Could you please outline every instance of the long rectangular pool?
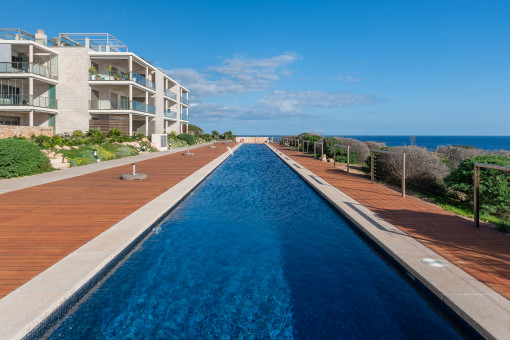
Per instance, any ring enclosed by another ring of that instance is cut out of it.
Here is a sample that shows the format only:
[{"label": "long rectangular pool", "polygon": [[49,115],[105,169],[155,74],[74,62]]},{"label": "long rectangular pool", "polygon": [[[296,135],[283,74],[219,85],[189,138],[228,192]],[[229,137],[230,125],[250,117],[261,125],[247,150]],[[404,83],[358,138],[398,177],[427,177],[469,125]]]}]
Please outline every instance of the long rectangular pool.
[{"label": "long rectangular pool", "polygon": [[352,227],[271,151],[264,145],[244,145],[197,188],[99,285],[62,320],[51,330],[50,339],[174,339],[240,339],[291,339],[448,338],[461,338],[457,330],[392,267],[353,231]]}]

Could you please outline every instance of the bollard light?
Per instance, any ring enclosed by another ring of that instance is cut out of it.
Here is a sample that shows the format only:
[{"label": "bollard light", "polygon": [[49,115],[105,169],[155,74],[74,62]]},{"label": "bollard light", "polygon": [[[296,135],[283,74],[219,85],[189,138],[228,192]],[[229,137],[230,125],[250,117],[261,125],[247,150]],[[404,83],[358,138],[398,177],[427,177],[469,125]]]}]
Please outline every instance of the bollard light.
[{"label": "bollard light", "polygon": [[142,152],[146,152],[146,147],[144,144],[142,147]]},{"label": "bollard light", "polygon": [[97,162],[99,162],[98,156],[97,149],[94,149],[93,155]]},{"label": "bollard light", "polygon": [[133,168],[132,172],[132,175],[136,175],[135,167],[135,163],[132,164],[132,170]]}]

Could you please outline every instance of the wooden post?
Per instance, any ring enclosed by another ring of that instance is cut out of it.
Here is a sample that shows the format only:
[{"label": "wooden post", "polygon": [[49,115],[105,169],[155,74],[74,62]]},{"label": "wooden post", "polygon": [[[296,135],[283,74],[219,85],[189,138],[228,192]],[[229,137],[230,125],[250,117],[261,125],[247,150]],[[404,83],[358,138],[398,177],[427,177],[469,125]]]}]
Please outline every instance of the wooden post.
[{"label": "wooden post", "polygon": [[350,169],[350,153],[349,149],[350,151],[350,146],[347,146],[347,173],[349,173]]},{"label": "wooden post", "polygon": [[474,164],[474,218],[475,226],[479,228],[479,187],[480,177],[479,172],[480,174],[480,168],[476,165],[478,164]]},{"label": "wooden post", "polygon": [[375,163],[374,157],[375,159],[374,154],[374,153],[375,152],[371,151],[371,182],[373,185],[374,181],[374,161]]},{"label": "wooden post", "polygon": [[406,174],[405,161],[406,157],[404,152],[402,155],[402,197],[405,197],[406,193],[406,186],[405,182]]}]

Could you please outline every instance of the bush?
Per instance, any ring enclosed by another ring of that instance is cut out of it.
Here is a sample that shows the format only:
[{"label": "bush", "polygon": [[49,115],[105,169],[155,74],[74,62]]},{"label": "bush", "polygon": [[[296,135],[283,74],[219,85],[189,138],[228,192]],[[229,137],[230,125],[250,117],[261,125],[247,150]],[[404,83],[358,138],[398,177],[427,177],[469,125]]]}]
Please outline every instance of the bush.
[{"label": "bush", "polygon": [[[510,216],[510,173],[494,169],[480,169],[480,186],[479,190],[480,198],[480,211],[484,213],[492,214],[506,217]],[[484,163],[507,166],[510,166],[510,158],[505,156],[497,155],[483,155],[467,159],[462,162],[457,169],[452,172],[446,181],[452,188],[461,194],[457,197],[465,206],[472,207],[474,194],[473,189],[474,163]]]},{"label": "bush", "polygon": [[334,137],[337,141],[336,144],[346,145],[350,147],[351,158],[351,163],[361,163],[365,162],[370,155],[369,147],[364,143],[354,139],[350,138],[344,138]]},{"label": "bush", "polygon": [[363,143],[365,143],[369,149],[381,149],[387,146],[386,145],[386,144],[381,142],[367,141]]},{"label": "bush", "polygon": [[196,139],[195,135],[189,134],[180,134],[178,137],[178,139],[180,139],[184,141],[189,145],[192,145],[196,143]]},{"label": "bush", "polygon": [[80,130],[74,130],[73,132],[73,136],[76,137],[83,137],[85,134]]},{"label": "bush", "polygon": [[229,140],[230,140],[234,139],[234,135],[233,135],[232,131],[227,131],[223,133],[224,139]]},{"label": "bush", "polygon": [[[446,190],[443,184],[443,179],[449,175],[449,169],[435,153],[429,152],[424,148],[416,146],[405,146],[403,147],[395,147],[387,148],[388,151],[398,152],[402,152],[406,154],[406,181],[412,187],[420,191],[430,193],[440,197],[446,196]],[[376,160],[375,169],[377,177],[387,182],[400,185],[402,178],[402,155],[396,154],[376,153]]]},{"label": "bush", "polygon": [[197,126],[192,124],[188,124],[188,131],[193,134],[198,135],[204,134],[203,133],[203,129]]},{"label": "bush", "polygon": [[[323,136],[317,134],[309,133],[302,133],[297,136],[298,137],[290,136],[285,136],[289,138],[293,138],[302,139],[303,141],[307,141],[309,142],[309,146],[305,147],[311,152],[313,152],[314,147],[314,142],[318,142],[322,140]],[[280,141],[283,143],[283,137]]]},{"label": "bush", "polygon": [[437,148],[437,153],[445,160],[447,165],[452,169],[457,168],[464,160],[485,154],[485,151],[475,148],[471,147],[459,146],[441,146]]},{"label": "bush", "polygon": [[217,140],[218,138],[219,140],[220,135],[218,131],[214,130],[212,130],[211,134],[213,138]]},{"label": "bush", "polygon": [[119,137],[123,135],[122,131],[116,128],[111,129],[108,133],[108,137]]},{"label": "bush", "polygon": [[20,139],[0,139],[0,178],[11,178],[35,174],[50,171],[51,167],[49,160],[41,151],[39,147],[29,141]]}]

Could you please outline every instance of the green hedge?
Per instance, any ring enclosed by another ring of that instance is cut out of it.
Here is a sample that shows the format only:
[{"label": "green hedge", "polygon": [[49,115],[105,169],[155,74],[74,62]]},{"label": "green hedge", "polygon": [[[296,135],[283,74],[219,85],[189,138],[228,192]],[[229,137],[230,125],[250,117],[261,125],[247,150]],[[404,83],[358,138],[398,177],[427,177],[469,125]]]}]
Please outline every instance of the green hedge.
[{"label": "green hedge", "polygon": [[188,145],[192,145],[196,144],[196,136],[191,134],[181,134],[176,138],[186,141]]},{"label": "green hedge", "polygon": [[0,139],[0,178],[10,178],[30,175],[50,171],[51,167],[49,160],[44,153],[42,153],[39,147],[29,141],[20,139]]}]

